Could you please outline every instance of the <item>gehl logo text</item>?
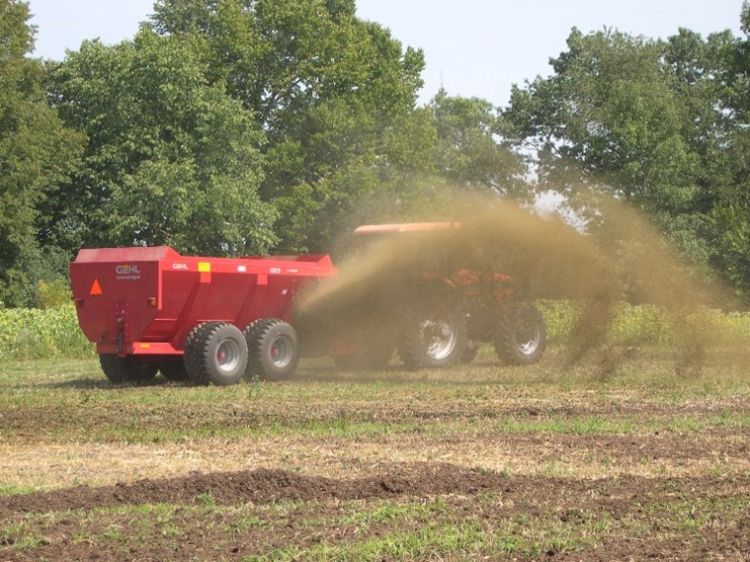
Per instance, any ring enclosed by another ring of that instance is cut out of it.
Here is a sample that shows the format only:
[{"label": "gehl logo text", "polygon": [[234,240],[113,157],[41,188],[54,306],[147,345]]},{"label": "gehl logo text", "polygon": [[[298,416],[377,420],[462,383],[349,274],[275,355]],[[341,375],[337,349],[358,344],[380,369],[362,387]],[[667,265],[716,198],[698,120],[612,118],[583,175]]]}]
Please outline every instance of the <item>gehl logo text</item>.
[{"label": "gehl logo text", "polygon": [[138,265],[116,265],[116,275],[139,275],[140,271]]}]

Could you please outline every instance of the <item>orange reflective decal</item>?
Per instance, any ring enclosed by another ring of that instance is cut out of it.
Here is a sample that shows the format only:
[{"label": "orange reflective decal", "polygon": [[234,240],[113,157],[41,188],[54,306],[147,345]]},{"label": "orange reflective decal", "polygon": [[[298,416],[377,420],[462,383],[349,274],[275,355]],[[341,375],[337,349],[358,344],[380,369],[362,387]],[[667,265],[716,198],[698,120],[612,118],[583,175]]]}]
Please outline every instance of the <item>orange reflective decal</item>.
[{"label": "orange reflective decal", "polygon": [[95,278],[91,286],[90,291],[90,295],[93,296],[99,296],[103,294],[103,292],[100,284],[98,278]]}]

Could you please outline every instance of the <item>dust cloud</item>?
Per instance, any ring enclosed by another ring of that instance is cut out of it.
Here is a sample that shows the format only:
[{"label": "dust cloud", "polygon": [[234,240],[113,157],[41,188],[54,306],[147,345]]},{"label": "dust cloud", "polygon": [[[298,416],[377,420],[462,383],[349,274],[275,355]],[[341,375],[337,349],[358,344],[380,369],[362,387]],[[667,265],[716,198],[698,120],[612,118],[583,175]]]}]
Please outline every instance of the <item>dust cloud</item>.
[{"label": "dust cloud", "polygon": [[[732,294],[704,272],[697,272],[682,264],[656,229],[635,210],[619,202],[599,203],[603,219],[580,232],[557,216],[544,217],[515,204],[488,197],[460,197],[424,216],[413,215],[412,222],[444,221],[443,229],[353,237],[352,248],[344,258],[337,260],[340,275],[315,287],[298,302],[298,316],[318,337],[345,340],[356,346],[383,342],[386,347],[398,345],[399,319],[413,310],[446,308],[453,300],[450,283],[425,282],[455,278],[457,269],[474,270],[482,280],[500,273],[508,275],[507,293],[510,300],[526,302],[544,299],[574,301],[582,310],[567,341],[567,364],[574,364],[592,352],[602,353],[605,376],[620,360],[611,342],[610,331],[620,302],[655,304],[666,312],[673,325],[676,370],[683,372],[699,369],[706,360],[707,340],[704,327],[693,318],[701,309],[734,305]],[[488,299],[485,306],[496,305]]]}]

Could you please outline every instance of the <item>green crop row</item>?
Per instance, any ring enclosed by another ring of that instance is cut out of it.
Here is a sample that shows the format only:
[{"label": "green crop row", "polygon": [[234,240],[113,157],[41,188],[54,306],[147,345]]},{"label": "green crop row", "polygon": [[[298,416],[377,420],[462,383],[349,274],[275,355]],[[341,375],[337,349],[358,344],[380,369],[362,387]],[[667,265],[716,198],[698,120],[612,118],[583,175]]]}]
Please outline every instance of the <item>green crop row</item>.
[{"label": "green crop row", "polygon": [[75,307],[69,303],[62,306],[46,309],[0,309],[0,361],[52,358],[79,358],[94,356],[94,348],[79,329]]},{"label": "green crop row", "polygon": [[[45,310],[37,309],[0,309],[0,361],[60,358],[80,358],[94,356],[94,347],[85,337],[79,329],[74,306],[67,304]],[[610,340],[616,343],[660,345],[671,345],[675,338],[675,330],[670,317],[656,306],[620,304],[611,329]],[[709,342],[735,343],[741,341],[750,341],[750,313],[721,313],[717,311],[704,311],[688,317],[689,329],[704,335]],[[572,333],[577,322],[583,314],[583,306],[569,301],[545,301],[538,304],[545,320],[550,343],[565,343]]]},{"label": "green crop row", "polygon": [[[653,305],[633,305],[621,302],[617,307],[610,329],[609,340],[615,343],[626,344],[673,345],[676,337],[675,319],[663,310]],[[719,311],[706,309],[695,312],[679,320],[681,324],[680,328],[686,335],[703,337],[707,343],[718,343],[731,344],[750,341],[750,313],[736,312],[723,313]],[[544,301],[537,304],[544,317],[549,340],[553,343],[565,343],[571,336],[577,323],[584,315],[584,306],[570,301]]]}]

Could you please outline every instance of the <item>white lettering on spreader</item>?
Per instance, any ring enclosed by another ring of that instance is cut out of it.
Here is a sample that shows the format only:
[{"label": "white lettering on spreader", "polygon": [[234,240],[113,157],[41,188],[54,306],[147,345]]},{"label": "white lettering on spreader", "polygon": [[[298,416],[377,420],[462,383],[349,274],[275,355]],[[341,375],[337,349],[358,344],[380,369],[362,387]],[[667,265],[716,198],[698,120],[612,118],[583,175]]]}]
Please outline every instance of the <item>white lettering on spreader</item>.
[{"label": "white lettering on spreader", "polygon": [[141,278],[141,273],[138,265],[134,264],[125,264],[121,265],[117,265],[115,268],[116,278],[118,280],[137,280]]}]

